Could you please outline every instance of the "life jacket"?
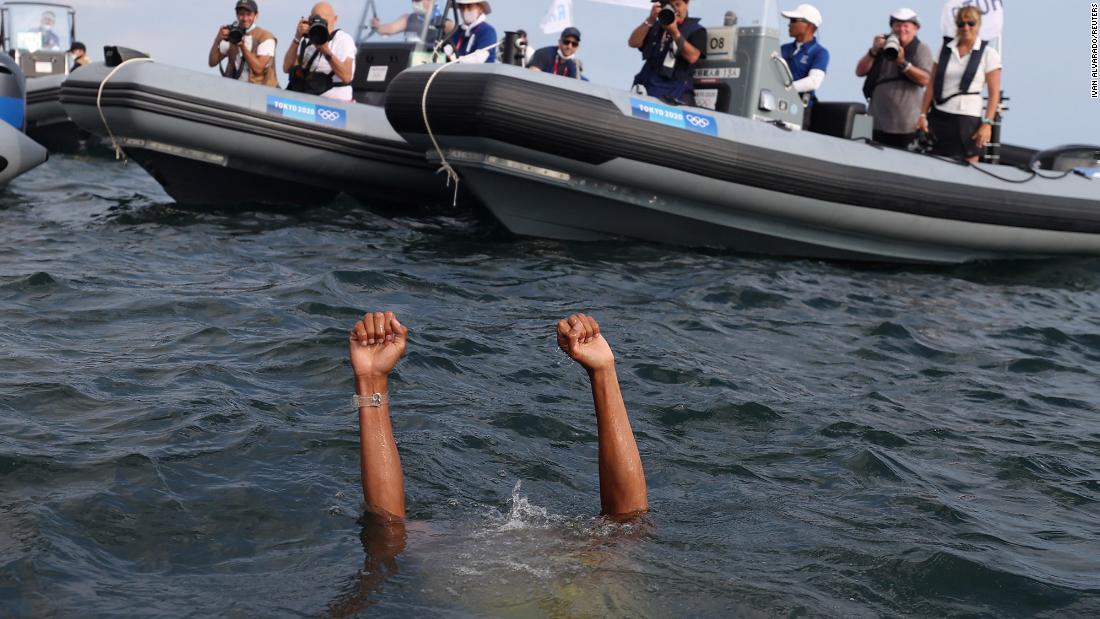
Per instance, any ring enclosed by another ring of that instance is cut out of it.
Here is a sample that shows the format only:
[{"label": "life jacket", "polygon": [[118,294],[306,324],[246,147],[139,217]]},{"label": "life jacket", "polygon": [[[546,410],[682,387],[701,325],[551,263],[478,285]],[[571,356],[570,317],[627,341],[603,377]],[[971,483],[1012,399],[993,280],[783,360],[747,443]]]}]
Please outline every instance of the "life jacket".
[{"label": "life jacket", "polygon": [[960,91],[944,99],[943,94],[946,69],[951,57],[952,49],[946,43],[941,49],[937,73],[934,83],[934,98],[937,105],[941,105],[958,96],[980,94],[981,92],[968,92],[981,65],[983,56],[989,42],[982,40],[980,49],[971,49],[969,61],[960,82]]},{"label": "life jacket", "polygon": [[[277,87],[278,83],[274,55],[269,65],[263,72],[257,75],[249,71],[248,79],[249,83]],[[237,45],[230,45],[228,55],[228,68],[222,75],[238,80],[244,69],[246,61],[241,57],[240,67],[237,62],[240,55],[240,51]],[[255,27],[247,33],[252,39],[251,51],[255,55],[261,44],[269,40],[278,40],[272,33],[259,27]]]},{"label": "life jacket", "polygon": [[[682,102],[686,94],[694,93],[693,66],[677,52],[671,75],[663,65],[670,48],[675,43],[666,36],[666,31],[658,25],[654,25],[649,30],[642,48],[644,63],[642,69],[635,77],[634,83],[644,86],[650,96]],[[704,30],[699,18],[686,18],[679,28],[682,38],[687,42],[697,31]]]},{"label": "life jacket", "polygon": [[[871,99],[874,90],[880,85],[895,81],[909,81],[915,84],[905,73],[899,70],[896,76],[888,78],[883,77],[888,66],[887,61],[880,50],[874,61],[863,86],[863,93],[866,99]],[[904,47],[905,58],[910,61],[917,55],[921,42],[918,37],[914,37],[910,43]]]}]

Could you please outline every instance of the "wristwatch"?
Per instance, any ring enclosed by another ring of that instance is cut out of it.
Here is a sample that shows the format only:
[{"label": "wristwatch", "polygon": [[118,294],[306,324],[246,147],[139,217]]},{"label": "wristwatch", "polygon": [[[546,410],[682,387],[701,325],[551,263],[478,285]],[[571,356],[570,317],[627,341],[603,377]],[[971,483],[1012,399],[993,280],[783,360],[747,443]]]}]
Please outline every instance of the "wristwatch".
[{"label": "wristwatch", "polygon": [[912,62],[907,61],[905,65],[902,66],[901,71],[903,73],[905,73],[913,67]]}]

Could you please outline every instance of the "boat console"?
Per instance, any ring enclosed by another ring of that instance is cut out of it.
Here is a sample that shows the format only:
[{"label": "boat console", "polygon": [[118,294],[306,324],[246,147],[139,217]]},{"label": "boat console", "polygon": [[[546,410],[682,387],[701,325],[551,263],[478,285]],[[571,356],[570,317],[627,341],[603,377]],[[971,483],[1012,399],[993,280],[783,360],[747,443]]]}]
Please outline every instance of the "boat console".
[{"label": "boat console", "polygon": [[68,5],[42,2],[26,2],[14,1],[0,4],[0,47],[14,59],[28,78],[52,75],[63,75],[68,73],[73,60],[69,50],[75,38],[75,10]]},{"label": "boat console", "polygon": [[804,129],[847,139],[871,138],[872,124],[864,103],[841,103],[815,102],[810,115],[806,115],[806,105],[794,88],[792,75],[780,52],[780,38],[777,30],[763,26],[737,26],[737,16],[730,11],[721,27],[708,26],[707,57],[697,65],[694,75],[696,106],[721,112],[780,125],[792,130]]}]

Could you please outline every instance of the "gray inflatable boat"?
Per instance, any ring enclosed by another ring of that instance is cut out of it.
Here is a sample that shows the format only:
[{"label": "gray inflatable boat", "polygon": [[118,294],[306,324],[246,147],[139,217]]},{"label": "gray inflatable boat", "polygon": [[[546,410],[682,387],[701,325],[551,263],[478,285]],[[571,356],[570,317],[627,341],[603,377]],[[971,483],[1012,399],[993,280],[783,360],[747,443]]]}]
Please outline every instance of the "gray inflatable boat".
[{"label": "gray inflatable boat", "polygon": [[125,153],[145,168],[176,201],[189,204],[231,206],[246,204],[314,204],[332,199],[338,192],[387,205],[450,203],[451,195],[425,160],[423,149],[413,149],[391,128],[381,107],[335,101],[315,96],[269,88],[148,61],[133,61],[113,67],[102,64],[88,65],[72,73],[62,86],[61,104],[80,129],[116,141]]},{"label": "gray inflatable boat", "polygon": [[8,54],[0,52],[0,187],[4,186],[14,178],[46,161],[47,153],[45,149],[25,135],[22,130],[25,123],[25,76]]},{"label": "gray inflatable boat", "polygon": [[81,132],[68,116],[60,101],[61,85],[69,75],[63,74],[30,78],[27,82],[27,133],[37,142],[47,148],[50,152],[69,153],[77,153],[81,151],[83,141],[87,136]]},{"label": "gray inflatable boat", "polygon": [[[708,246],[784,256],[886,262],[956,263],[974,260],[1100,254],[1100,180],[1090,168],[1100,168],[1100,149],[1084,147],[1037,155],[1027,170],[1006,165],[969,164],[883,147],[858,138],[861,130],[869,137],[870,122],[859,104],[823,104],[813,112],[820,133],[801,130],[802,112],[781,60],[771,53],[779,48],[775,31],[745,28],[712,31],[711,40],[728,35],[729,64],[705,66],[696,76],[696,90],[719,109],[675,107],[653,98],[504,65],[455,65],[438,72],[427,93],[427,127],[421,102],[436,66],[416,67],[397,76],[387,91],[386,109],[392,124],[407,140],[456,168],[464,184],[509,230],[521,235],[585,241],[624,237],[688,246]],[[1064,171],[1043,170],[1042,162],[1053,162]],[[441,148],[437,151],[429,138],[429,130]]]}]

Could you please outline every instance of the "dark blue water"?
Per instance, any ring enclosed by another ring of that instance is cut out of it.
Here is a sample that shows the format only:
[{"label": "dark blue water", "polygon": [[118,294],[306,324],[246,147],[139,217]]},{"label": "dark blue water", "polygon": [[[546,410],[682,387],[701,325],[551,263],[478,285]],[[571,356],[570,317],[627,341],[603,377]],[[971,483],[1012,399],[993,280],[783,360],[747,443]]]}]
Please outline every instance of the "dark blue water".
[{"label": "dark blue water", "polygon": [[[509,238],[467,212],[389,219],[351,201],[305,212],[197,212],[178,209],[140,169],[101,160],[56,157],[0,194],[0,616],[605,616],[1096,616],[1100,609],[1100,260],[987,264],[948,269],[878,268],[709,253],[634,243],[576,244]],[[412,330],[410,348],[392,380],[393,418],[406,474],[410,524],[403,548],[359,523],[358,439],[345,334],[361,310],[392,308]],[[621,379],[647,473],[652,513],[643,522],[622,526],[598,520],[596,434],[585,376],[553,347],[553,322],[578,309],[598,316],[619,359]]]}]

